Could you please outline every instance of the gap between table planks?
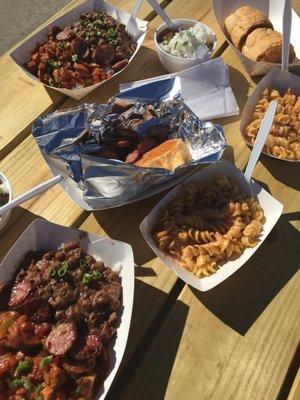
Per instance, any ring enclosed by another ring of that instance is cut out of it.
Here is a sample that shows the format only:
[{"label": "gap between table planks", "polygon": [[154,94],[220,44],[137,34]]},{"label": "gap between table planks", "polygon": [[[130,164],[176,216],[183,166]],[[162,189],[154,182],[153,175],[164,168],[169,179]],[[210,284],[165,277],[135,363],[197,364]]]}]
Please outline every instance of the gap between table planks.
[{"label": "gap between table planks", "polygon": [[[31,79],[22,71],[18,67],[9,55],[11,51],[33,34],[74,7],[83,2],[83,0],[73,0],[66,6],[33,32],[6,53],[0,59],[0,90],[1,94],[0,105],[0,159],[4,158],[7,154],[27,136],[30,134],[30,127],[35,118],[43,113],[53,111],[64,103],[69,97],[50,89],[46,89],[43,85]],[[150,21],[156,15],[146,0],[144,0],[137,17]],[[110,0],[109,3],[127,11],[130,12],[135,0]],[[163,7],[170,2],[167,0],[159,0]]]}]

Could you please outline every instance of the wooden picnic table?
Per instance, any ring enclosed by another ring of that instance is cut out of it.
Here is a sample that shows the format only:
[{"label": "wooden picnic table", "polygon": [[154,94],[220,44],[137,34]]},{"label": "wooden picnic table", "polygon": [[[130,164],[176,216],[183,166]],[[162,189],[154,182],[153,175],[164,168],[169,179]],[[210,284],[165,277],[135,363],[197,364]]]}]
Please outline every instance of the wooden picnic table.
[{"label": "wooden picnic table", "polygon": [[[109,394],[108,399],[136,400],[227,399],[255,400],[284,399],[295,400],[300,398],[299,351],[299,315],[300,293],[299,289],[300,225],[299,164],[285,163],[262,155],[255,171],[254,178],[284,205],[283,213],[267,240],[242,268],[220,285],[208,292],[201,293],[186,285],[156,258],[143,239],[138,228],[141,221],[163,195],[157,195],[142,201],[115,209],[89,213],[82,210],[68,198],[59,185],[14,210],[8,227],[0,236],[0,259],[4,255],[31,222],[37,217],[131,243],[135,254],[136,268],[136,283],[133,315],[127,347],[121,367]],[[71,107],[79,103],[30,80],[10,59],[9,52],[0,58],[0,169],[11,181],[14,197],[52,176],[31,135],[32,122],[40,115],[61,108]],[[241,111],[258,80],[250,77],[231,50],[215,20],[210,0],[191,0],[184,3],[180,0],[160,0],[161,4],[171,18],[194,18],[212,27],[217,36],[218,44],[215,56],[220,56],[230,67],[230,81]],[[159,63],[153,41],[153,33],[161,21],[144,1],[138,16],[149,21],[149,31],[143,46],[129,68],[118,77],[85,97],[81,102],[104,102],[117,91],[120,83],[151,77],[165,73]],[[224,127],[228,144],[224,157],[241,169],[245,168],[250,151],[239,135],[240,116],[218,120]],[[130,12],[134,0],[109,0],[113,4]],[[58,16],[82,1],[73,0],[52,19]],[[300,1],[294,2],[294,9],[300,15]]]}]

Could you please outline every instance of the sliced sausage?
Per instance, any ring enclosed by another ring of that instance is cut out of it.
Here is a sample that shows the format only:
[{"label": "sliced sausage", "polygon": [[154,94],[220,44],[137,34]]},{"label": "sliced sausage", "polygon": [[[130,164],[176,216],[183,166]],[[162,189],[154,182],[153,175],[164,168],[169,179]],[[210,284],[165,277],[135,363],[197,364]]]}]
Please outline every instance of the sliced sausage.
[{"label": "sliced sausage", "polygon": [[64,29],[56,35],[56,39],[60,41],[65,41],[70,40],[75,37],[75,32],[71,29]]},{"label": "sliced sausage", "polygon": [[101,65],[105,65],[110,63],[114,60],[115,56],[115,49],[112,45],[106,44],[104,45],[98,45],[94,50],[92,56],[93,61],[98,64]]},{"label": "sliced sausage", "polygon": [[80,245],[79,241],[69,241],[71,242],[64,243],[62,247],[64,249],[62,250],[68,251],[73,250],[80,247]]},{"label": "sliced sausage", "polygon": [[76,38],[72,41],[74,49],[79,58],[82,58],[85,54],[89,47],[87,43],[84,39],[80,38]]},{"label": "sliced sausage", "polygon": [[140,156],[139,150],[137,149],[127,155],[125,162],[131,164],[135,163],[139,158]]},{"label": "sliced sausage", "polygon": [[99,336],[93,334],[89,334],[86,338],[82,348],[80,350],[75,356],[75,359],[82,360],[94,358],[98,356],[101,353],[102,349],[102,344],[100,339]]},{"label": "sliced sausage", "polygon": [[28,300],[23,309],[25,314],[30,317],[31,320],[35,323],[41,323],[49,321],[51,317],[53,314],[53,310],[49,303],[44,299],[36,297],[33,298]]},{"label": "sliced sausage", "polygon": [[32,290],[32,286],[29,282],[25,281],[21,281],[21,282],[15,285],[12,290],[9,302],[8,303],[9,307],[15,309],[19,308],[25,304],[25,303],[29,298],[31,294]]},{"label": "sliced sausage", "polygon": [[119,61],[113,65],[112,66],[111,68],[116,72],[117,72],[123,69],[124,67],[130,62],[126,59]]},{"label": "sliced sausage", "polygon": [[51,354],[59,356],[67,353],[71,349],[75,342],[77,338],[77,333],[76,328],[74,323],[70,322],[64,322],[58,324],[53,328],[48,337],[45,344],[47,349]]}]

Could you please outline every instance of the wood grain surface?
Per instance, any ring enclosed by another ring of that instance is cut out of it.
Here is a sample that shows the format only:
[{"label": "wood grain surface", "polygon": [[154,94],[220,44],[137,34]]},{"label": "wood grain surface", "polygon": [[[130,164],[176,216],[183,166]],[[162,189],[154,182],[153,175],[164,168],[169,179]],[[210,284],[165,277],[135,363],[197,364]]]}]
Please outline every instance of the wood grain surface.
[{"label": "wood grain surface", "polygon": [[[1,259],[28,225],[38,216],[66,226],[72,226],[129,243],[133,246],[136,264],[136,282],[133,317],[126,353],[120,371],[107,398],[114,400],[180,399],[221,400],[283,399],[296,400],[299,396],[299,374],[295,377],[297,368],[297,346],[299,342],[299,268],[300,223],[299,164],[288,164],[262,155],[254,172],[255,179],[284,205],[283,215],[270,235],[254,256],[234,275],[212,291],[201,293],[186,286],[152,253],[140,234],[139,225],[142,220],[165,193],[159,194],[143,201],[119,208],[91,213],[83,211],[73,203],[59,185],[13,210],[9,225],[0,235],[0,257]],[[0,169],[11,180],[14,197],[52,176],[30,133],[32,123],[40,114],[58,109],[76,106],[77,102],[31,81],[13,62],[7,53],[0,60],[0,106]],[[179,0],[160,1],[171,18],[190,18],[199,20],[208,25],[216,32],[218,43],[216,54],[229,64],[231,84],[241,111],[258,82],[249,76],[226,43],[213,15],[210,0],[183,2]],[[162,22],[144,1],[138,17],[149,20],[149,30],[143,46],[128,69],[122,74],[84,98],[81,102],[104,102],[117,92],[120,83],[151,77],[165,73],[159,63],[152,38],[155,30]],[[224,156],[239,168],[244,170],[251,151],[242,140],[239,131],[240,115],[215,121],[223,124],[228,145]],[[109,2],[130,11],[134,0],[115,0]],[[53,19],[82,1],[72,1]],[[293,1],[294,8],[300,13],[300,1]]]}]

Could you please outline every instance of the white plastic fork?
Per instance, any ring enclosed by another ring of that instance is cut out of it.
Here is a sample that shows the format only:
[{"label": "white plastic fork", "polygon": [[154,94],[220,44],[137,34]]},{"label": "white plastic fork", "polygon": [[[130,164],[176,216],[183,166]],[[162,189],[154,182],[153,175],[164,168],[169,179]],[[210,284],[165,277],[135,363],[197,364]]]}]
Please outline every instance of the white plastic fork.
[{"label": "white plastic fork", "polygon": [[156,0],[147,0],[148,2],[154,10],[163,20],[166,24],[170,30],[174,30],[178,31],[178,28],[175,23],[174,24],[165,12],[157,2]]},{"label": "white plastic fork", "polygon": [[55,185],[62,181],[65,178],[61,175],[58,175],[38,185],[19,196],[14,199],[0,208],[0,216],[4,214],[6,212],[14,208],[28,200],[40,194]]},{"label": "white plastic fork", "polygon": [[244,175],[247,182],[252,187],[251,177],[254,169],[259,158],[268,134],[272,126],[277,106],[277,101],[274,100],[270,102],[267,112],[266,112],[261,124],[249,159]]}]

